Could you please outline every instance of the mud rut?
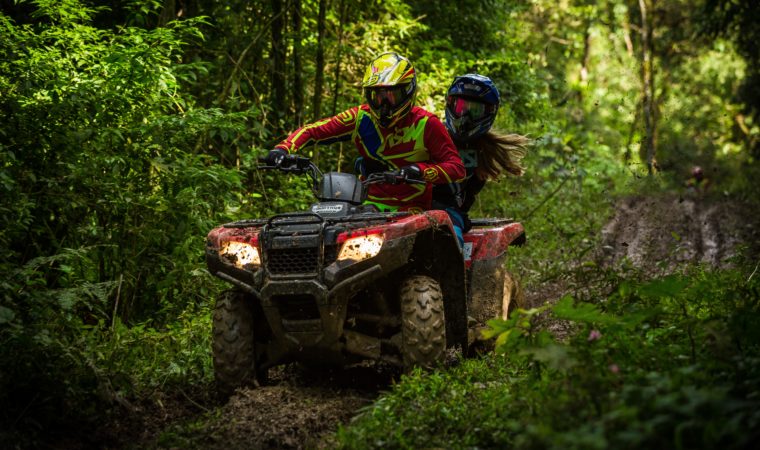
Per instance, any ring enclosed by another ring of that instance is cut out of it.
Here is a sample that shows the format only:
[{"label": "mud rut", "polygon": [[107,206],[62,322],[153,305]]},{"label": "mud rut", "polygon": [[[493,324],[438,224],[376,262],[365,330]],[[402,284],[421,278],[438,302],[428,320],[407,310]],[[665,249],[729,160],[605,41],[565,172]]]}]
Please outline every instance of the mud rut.
[{"label": "mud rut", "polygon": [[699,263],[716,267],[726,267],[731,265],[741,246],[746,245],[756,253],[760,235],[757,224],[760,212],[751,210],[748,206],[728,199],[703,200],[696,196],[669,196],[656,197],[631,197],[618,202],[614,217],[602,230],[604,262],[608,264],[620,263],[626,258],[634,266],[651,273],[668,272],[678,264],[686,262]]},{"label": "mud rut", "polygon": [[[150,446],[155,445],[158,434],[170,428],[172,422],[186,422],[194,418],[205,425],[188,437],[195,445],[205,448],[231,449],[270,448],[331,448],[329,438],[339,425],[347,422],[364,406],[369,404],[384,390],[388,390],[398,374],[394,369],[370,364],[337,371],[313,370],[294,365],[274,370],[269,385],[241,389],[224,405],[212,406],[205,413],[186,405],[185,413],[167,421],[152,431],[144,430],[141,441]],[[748,210],[737,203],[721,200],[706,201],[698,198],[669,195],[658,197],[631,197],[619,201],[613,218],[602,230],[602,247],[597,254],[606,266],[627,263],[653,274],[668,272],[679,263],[690,261],[718,266],[728,266],[743,242],[758,248],[760,212]],[[539,304],[563,295],[562,289],[525,286],[529,304]]]}]

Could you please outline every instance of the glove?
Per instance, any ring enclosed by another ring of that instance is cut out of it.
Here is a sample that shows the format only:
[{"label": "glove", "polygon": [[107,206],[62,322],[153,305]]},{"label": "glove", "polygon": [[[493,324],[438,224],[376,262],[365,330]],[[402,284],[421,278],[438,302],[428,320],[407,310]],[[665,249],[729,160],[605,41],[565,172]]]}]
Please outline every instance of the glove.
[{"label": "glove", "polygon": [[413,165],[408,165],[401,168],[398,174],[405,179],[414,180],[423,180],[423,175],[421,170],[418,165],[411,164]]},{"label": "glove", "polygon": [[285,151],[281,149],[277,148],[276,149],[270,150],[266,157],[263,159],[266,164],[270,166],[279,167],[281,166],[283,162],[289,154]]}]

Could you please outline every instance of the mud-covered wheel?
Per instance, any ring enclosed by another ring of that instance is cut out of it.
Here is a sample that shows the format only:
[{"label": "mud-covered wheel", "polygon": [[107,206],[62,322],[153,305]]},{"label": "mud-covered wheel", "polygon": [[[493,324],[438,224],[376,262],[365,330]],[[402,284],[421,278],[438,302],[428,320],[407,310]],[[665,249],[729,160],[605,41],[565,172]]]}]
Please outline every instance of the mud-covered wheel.
[{"label": "mud-covered wheel", "polygon": [[522,291],[516,279],[509,273],[505,271],[504,273],[503,288],[503,293],[500,317],[505,320],[511,316],[513,311],[524,306],[524,299]]},{"label": "mud-covered wheel", "polygon": [[402,352],[404,367],[409,369],[415,366],[430,367],[444,355],[446,345],[443,295],[438,281],[426,276],[414,276],[407,279],[401,284],[400,293],[402,328]]},{"label": "mud-covered wheel", "polygon": [[263,372],[257,373],[256,362],[254,332],[254,317],[252,305],[242,292],[229,289],[218,296],[216,303],[213,318],[213,361],[218,393],[225,398],[232,394],[236,388],[240,387],[253,380],[265,376]]}]

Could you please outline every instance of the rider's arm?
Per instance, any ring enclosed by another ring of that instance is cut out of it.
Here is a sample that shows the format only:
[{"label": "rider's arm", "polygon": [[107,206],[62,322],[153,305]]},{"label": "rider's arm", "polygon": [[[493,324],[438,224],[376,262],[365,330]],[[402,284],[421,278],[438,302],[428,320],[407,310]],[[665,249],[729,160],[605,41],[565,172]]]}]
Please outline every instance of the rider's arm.
[{"label": "rider's arm", "polygon": [[354,130],[358,111],[358,107],[354,107],[333,117],[320,120],[311,124],[307,124],[293,132],[284,140],[274,147],[293,153],[306,146],[314,143],[324,145],[336,142],[349,140]]},{"label": "rider's arm", "polygon": [[414,163],[421,169],[424,179],[429,182],[435,184],[446,184],[461,181],[465,176],[466,172],[460,156],[454,144],[444,126],[437,117],[431,116],[427,121],[424,133],[424,143],[430,154],[430,161]]}]

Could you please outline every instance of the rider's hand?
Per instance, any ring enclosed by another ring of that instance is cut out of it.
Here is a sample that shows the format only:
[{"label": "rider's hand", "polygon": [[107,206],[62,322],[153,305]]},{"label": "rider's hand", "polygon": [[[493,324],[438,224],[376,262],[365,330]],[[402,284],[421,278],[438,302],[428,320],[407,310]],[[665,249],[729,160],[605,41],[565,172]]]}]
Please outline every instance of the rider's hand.
[{"label": "rider's hand", "polygon": [[399,174],[402,178],[410,180],[423,180],[423,175],[421,169],[415,164],[405,166],[400,169]]},{"label": "rider's hand", "polygon": [[264,159],[264,161],[267,165],[275,167],[280,167],[285,159],[290,155],[287,152],[281,149],[277,148],[276,149],[270,150],[268,154]]}]

